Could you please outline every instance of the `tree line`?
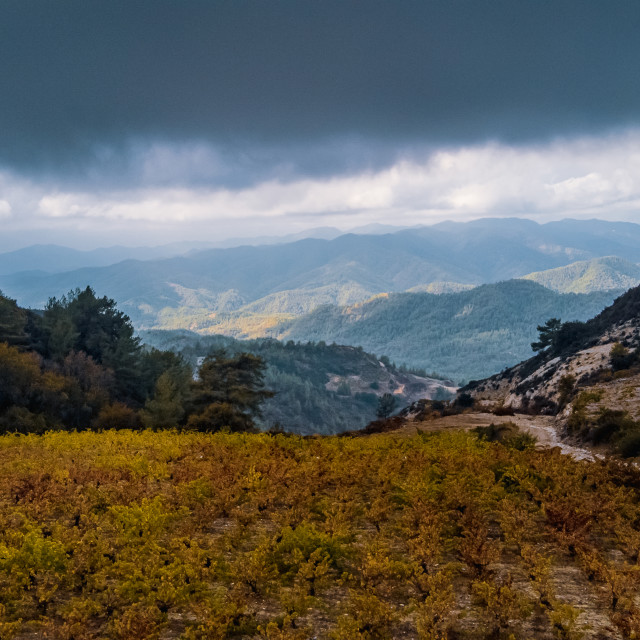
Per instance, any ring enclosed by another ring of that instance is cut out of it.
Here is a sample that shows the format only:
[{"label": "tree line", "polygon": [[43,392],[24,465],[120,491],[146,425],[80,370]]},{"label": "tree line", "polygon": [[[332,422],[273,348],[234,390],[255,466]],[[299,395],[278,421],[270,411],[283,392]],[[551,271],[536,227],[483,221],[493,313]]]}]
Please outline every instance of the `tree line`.
[{"label": "tree line", "polygon": [[85,290],[77,289],[60,298],[51,298],[43,311],[25,310],[0,293],[0,432],[43,432],[49,429],[155,428],[182,427],[203,431],[215,431],[224,426],[232,430],[252,430],[259,415],[261,402],[272,395],[264,386],[265,362],[258,356],[247,353],[228,354],[223,350],[214,351],[206,357],[195,379],[190,364],[173,352],[144,347],[135,333],[129,317],[117,309],[115,300],[97,296],[89,286]]}]

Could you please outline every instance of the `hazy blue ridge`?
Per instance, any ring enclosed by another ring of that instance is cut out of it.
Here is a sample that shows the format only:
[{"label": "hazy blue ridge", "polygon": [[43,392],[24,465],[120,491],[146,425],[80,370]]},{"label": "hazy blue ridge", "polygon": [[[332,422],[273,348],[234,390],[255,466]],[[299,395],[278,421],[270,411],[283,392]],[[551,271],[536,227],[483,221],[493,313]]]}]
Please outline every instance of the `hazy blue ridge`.
[{"label": "hazy blue ridge", "polygon": [[586,320],[596,315],[612,302],[620,292],[596,292],[588,294],[559,294],[533,282],[514,280],[501,283],[480,286],[468,291],[450,294],[404,293],[381,296],[367,302],[346,307],[324,306],[307,315],[284,324],[273,333],[280,339],[335,341],[340,344],[360,345],[367,351],[386,354],[395,362],[425,368],[459,380],[487,377],[532,355],[530,344],[537,336],[536,326],[553,317],[569,320]]}]

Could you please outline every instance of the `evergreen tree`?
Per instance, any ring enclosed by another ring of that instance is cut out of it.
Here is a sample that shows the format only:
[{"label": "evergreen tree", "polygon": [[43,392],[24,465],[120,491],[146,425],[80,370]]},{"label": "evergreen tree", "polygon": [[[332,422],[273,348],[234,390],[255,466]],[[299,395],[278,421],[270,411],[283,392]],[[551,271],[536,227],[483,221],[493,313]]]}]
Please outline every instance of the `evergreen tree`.
[{"label": "evergreen tree", "polygon": [[46,306],[43,321],[48,337],[49,352],[57,357],[64,357],[71,349],[84,352],[89,355],[97,362],[114,369],[133,362],[140,351],[139,339],[134,336],[134,329],[128,316],[122,312],[117,310],[115,301],[106,297],[98,298],[90,286],[83,290],[77,289],[59,299],[51,298]]},{"label": "evergreen tree", "polygon": [[381,419],[385,419],[391,416],[396,406],[397,401],[394,395],[390,393],[385,393],[379,398],[377,407],[376,412],[377,417]]},{"label": "evergreen tree", "polygon": [[140,394],[140,356],[141,350],[138,338],[134,336],[134,329],[128,316],[122,312],[117,310],[115,301],[106,297],[98,298],[90,287],[83,290],[77,289],[59,299],[51,298],[46,307],[42,321],[45,337],[47,355],[61,362],[72,351],[81,351],[87,354],[96,362],[114,371],[116,382],[116,394],[119,399],[131,399],[139,403],[144,401],[145,396]]},{"label": "evergreen tree", "polygon": [[146,402],[143,417],[145,425],[152,428],[171,428],[182,424],[186,413],[185,406],[187,402],[189,391],[189,377],[184,375],[184,371],[174,369],[163,372],[156,381],[153,397]]},{"label": "evergreen tree", "polygon": [[27,343],[27,335],[25,329],[27,318],[26,312],[17,305],[15,300],[5,297],[0,291],[0,342],[5,342],[10,345],[21,346]]},{"label": "evergreen tree", "polygon": [[265,390],[263,386],[265,363],[260,357],[247,353],[242,353],[230,356],[223,350],[218,350],[206,357],[198,372],[198,378],[193,385],[193,412],[188,421],[188,425],[199,430],[214,431],[226,426],[234,430],[249,430],[255,427],[255,418],[261,417],[260,404],[266,399],[274,395],[271,391]]},{"label": "evergreen tree", "polygon": [[538,325],[537,329],[539,333],[539,340],[535,342],[531,343],[532,350],[538,352],[543,350],[553,345],[556,337],[560,331],[562,324],[561,320],[558,318],[551,318],[543,325]]}]

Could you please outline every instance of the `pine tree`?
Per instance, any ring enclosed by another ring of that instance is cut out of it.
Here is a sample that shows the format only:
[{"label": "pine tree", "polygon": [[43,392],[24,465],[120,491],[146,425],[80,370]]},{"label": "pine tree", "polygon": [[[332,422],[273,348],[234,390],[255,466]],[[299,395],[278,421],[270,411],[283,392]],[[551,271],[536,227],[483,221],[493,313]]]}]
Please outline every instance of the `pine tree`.
[{"label": "pine tree", "polygon": [[182,423],[186,413],[185,408],[188,392],[188,385],[184,378],[176,372],[169,370],[161,374],[156,383],[153,397],[146,402],[143,416],[145,425],[154,428],[176,427]]},{"label": "pine tree", "polygon": [[539,341],[531,343],[532,350],[538,352],[543,350],[553,345],[556,337],[559,333],[562,326],[562,321],[558,318],[551,318],[543,325],[536,326],[539,333]]},{"label": "pine tree", "polygon": [[198,379],[193,385],[193,412],[188,421],[188,425],[199,430],[214,431],[227,426],[236,431],[249,430],[255,427],[255,419],[261,416],[260,405],[264,400],[274,395],[271,391],[265,390],[263,386],[265,363],[260,357],[247,353],[230,356],[223,350],[219,350],[206,357],[198,372]]},{"label": "pine tree", "polygon": [[0,342],[5,342],[10,345],[19,346],[26,344],[27,340],[25,329],[27,318],[25,311],[17,306],[16,301],[6,297],[0,291]]},{"label": "pine tree", "polygon": [[377,407],[376,412],[377,417],[381,419],[385,419],[389,417],[393,412],[396,406],[397,401],[395,396],[390,393],[385,393],[379,398]]}]

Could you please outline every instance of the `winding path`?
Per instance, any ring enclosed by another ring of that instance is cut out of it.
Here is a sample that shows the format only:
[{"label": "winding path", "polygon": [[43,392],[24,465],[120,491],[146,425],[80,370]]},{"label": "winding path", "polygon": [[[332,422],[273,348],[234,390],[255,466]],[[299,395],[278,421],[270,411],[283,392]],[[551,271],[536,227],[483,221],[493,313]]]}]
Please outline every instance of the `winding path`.
[{"label": "winding path", "polygon": [[596,457],[593,452],[587,449],[567,444],[561,441],[557,433],[557,423],[556,418],[549,416],[534,416],[523,414],[518,414],[511,416],[497,416],[491,413],[476,412],[478,413],[467,413],[439,418],[422,422],[411,422],[399,429],[397,433],[409,435],[415,434],[418,430],[423,431],[436,431],[450,429],[463,429],[468,430],[478,427],[509,422],[514,423],[521,430],[532,435],[537,439],[539,447],[559,448],[565,455],[570,455],[576,459],[583,459],[592,460]]}]

